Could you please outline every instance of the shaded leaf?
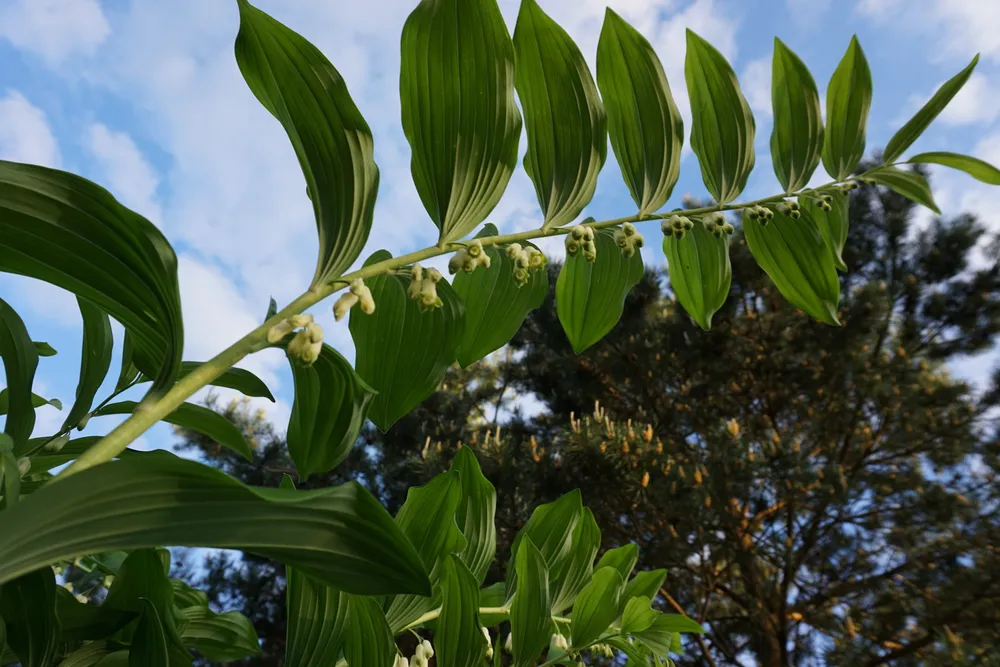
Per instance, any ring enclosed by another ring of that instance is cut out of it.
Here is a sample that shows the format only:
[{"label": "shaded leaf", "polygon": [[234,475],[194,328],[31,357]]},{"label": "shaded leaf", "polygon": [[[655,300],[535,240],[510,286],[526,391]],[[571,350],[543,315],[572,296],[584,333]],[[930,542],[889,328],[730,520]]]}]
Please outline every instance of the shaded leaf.
[{"label": "shaded leaf", "polygon": [[918,172],[905,170],[890,166],[885,166],[868,172],[866,176],[881,185],[888,187],[895,192],[910,200],[922,205],[940,215],[940,211],[934,201],[930,186],[926,178]]},{"label": "shaded leaf", "polygon": [[814,318],[831,325],[838,325],[837,311],[840,287],[832,254],[826,245],[816,223],[806,211],[802,211],[801,217],[795,220],[776,210],[773,218],[766,226],[745,216],[743,222],[746,241],[755,259],[788,301]]},{"label": "shaded leaf", "polygon": [[610,140],[624,180],[641,214],[654,213],[666,203],[678,179],[683,139],[683,121],[672,96],[662,65],[648,40],[608,7],[597,49],[597,81],[606,109]]},{"label": "shaded leaf", "polygon": [[111,653],[108,642],[100,641],[93,641],[85,644],[78,649],[70,653],[59,663],[59,667],[95,667],[106,657]]},{"label": "shaded leaf", "polygon": [[582,647],[598,639],[618,617],[622,592],[625,584],[619,571],[613,567],[605,567],[595,571],[592,579],[580,592],[573,606],[571,645],[575,647]]},{"label": "shaded leaf", "polygon": [[866,142],[866,130],[872,94],[872,83],[870,69],[857,37],[853,36],[846,52],[831,78],[826,93],[827,112],[824,144],[822,158],[826,172],[839,181],[847,179],[857,166],[863,156]]},{"label": "shaded leaf", "polygon": [[183,581],[176,579],[170,579],[170,583],[173,593],[173,601],[176,606],[181,609],[192,607],[208,607],[209,603],[208,597],[206,593],[190,586]]},{"label": "shaded leaf", "polygon": [[76,399],[63,425],[63,430],[76,425],[89,413],[96,395],[106,377],[110,367],[113,348],[113,338],[109,316],[103,309],[78,296],[77,300],[83,323],[83,332],[80,375],[76,391]]},{"label": "shaded leaf", "polygon": [[516,164],[521,118],[514,100],[514,49],[496,0],[422,0],[408,17],[403,29],[401,45],[400,91],[403,129],[412,149],[411,170],[416,188],[432,220],[439,227],[441,243],[454,241],[467,235],[493,210],[504,191]]},{"label": "shaded leaf", "polygon": [[31,456],[31,467],[28,474],[33,474],[46,471],[69,462],[80,456],[94,444],[102,438],[102,436],[86,436],[70,440],[54,453],[48,453],[43,449],[43,453]]},{"label": "shaded leaf", "polygon": [[39,357],[48,357],[55,356],[57,352],[49,343],[36,341],[35,340],[34,345],[37,353]]},{"label": "shaded leaf", "polygon": [[833,256],[835,267],[840,271],[848,271],[842,255],[847,239],[849,228],[849,199],[847,194],[838,190],[833,190],[825,193],[830,197],[829,203],[831,208],[828,212],[824,210],[817,199],[803,196],[798,197],[799,204],[815,222],[825,242]]},{"label": "shaded leaf", "polygon": [[468,542],[468,546],[458,555],[472,573],[478,584],[482,584],[496,554],[496,529],[495,525],[496,503],[496,492],[494,487],[483,474],[475,456],[469,447],[462,447],[456,453],[451,465],[451,470],[459,474],[461,482],[461,499],[456,515],[457,521],[462,533]]},{"label": "shaded leaf", "polygon": [[962,171],[982,182],[993,185],[1000,185],[1000,169],[980,159],[970,156],[947,152],[926,152],[909,158],[908,162],[913,163],[937,164]]},{"label": "shaded leaf", "polygon": [[[370,596],[401,592],[430,593],[430,586],[418,555],[378,501],[356,483],[309,491],[249,487],[217,470],[161,451],[135,454],[85,470],[37,490],[13,508],[0,513],[0,582],[6,582],[45,564],[90,553],[155,545],[198,546],[248,550],[298,568],[340,589]],[[116,503],[108,505],[107,488],[116,489]]]},{"label": "shaded leaf", "polygon": [[601,230],[595,233],[596,263],[588,262],[581,252],[567,257],[560,271],[555,290],[557,313],[574,351],[579,354],[601,340],[616,325],[622,314],[626,295],[642,278],[644,268],[641,256],[638,252],[629,257],[624,257],[614,240],[612,232]]},{"label": "shaded leaf", "polygon": [[181,639],[185,647],[194,649],[213,662],[223,662],[239,660],[260,654],[260,649],[257,637],[250,620],[242,614],[235,611],[216,613],[206,607],[190,607],[181,610],[179,617],[183,622]]},{"label": "shaded leaf", "polygon": [[454,556],[447,556],[443,561],[441,584],[441,610],[434,639],[437,663],[441,667],[475,667],[481,663],[486,649],[486,640],[480,629],[479,608],[480,604],[477,580],[463,562]]},{"label": "shaded leaf", "polygon": [[[542,556],[546,564],[546,581],[549,581],[548,572],[564,566],[564,561],[570,557],[573,548],[572,537],[582,515],[582,503],[580,491],[578,489],[565,494],[553,502],[540,505],[535,508],[528,520],[515,537],[511,550],[511,558],[516,561],[518,550],[522,540],[529,539]],[[515,589],[514,583],[517,575],[517,568],[508,568],[507,593],[509,599]]]},{"label": "shaded leaf", "polygon": [[135,613],[113,608],[109,606],[80,603],[72,593],[61,587],[56,587],[55,610],[59,621],[61,633],[60,637],[61,641],[80,641],[105,639],[120,630],[136,617]]},{"label": "shaded leaf", "polygon": [[885,163],[892,163],[920,136],[962,88],[970,77],[979,60],[978,53],[965,68],[939,87],[931,98],[901,129],[896,132],[886,145],[882,158]]},{"label": "shaded leaf", "polygon": [[336,589],[316,580],[294,568],[286,568],[287,610],[285,660],[288,667],[327,667],[335,664],[344,644],[348,611],[348,596]]},{"label": "shaded leaf", "polygon": [[[7,387],[4,391],[6,398],[6,418],[3,432],[12,438],[14,454],[20,455],[26,451],[26,444],[31,435],[35,423],[34,398],[32,387],[38,362],[38,353],[20,317],[6,301],[0,298],[0,356],[2,360]],[[0,238],[0,262],[2,262],[4,241]],[[3,193],[3,184],[0,180],[0,198]],[[0,217],[0,231],[5,224]],[[2,178],[2,163],[0,163],[0,179]],[[3,205],[0,199],[0,212]]]},{"label": "shaded leaf", "polygon": [[[310,475],[327,473],[347,458],[357,441],[375,393],[344,358],[333,348],[324,343],[317,361],[309,366],[290,362],[294,386],[294,399],[287,430],[286,443],[300,479],[305,481]],[[292,339],[290,335],[284,344]]]},{"label": "shaded leaf", "polygon": [[344,650],[344,656],[350,667],[391,667],[395,654],[395,645],[392,633],[381,609],[374,597],[348,596],[349,611]]},{"label": "shaded leaf", "polygon": [[[443,303],[443,307],[421,312],[417,301],[408,298],[409,275],[383,274],[367,282],[377,307],[374,313],[366,316],[358,307],[351,310],[350,329],[356,348],[356,368],[359,375],[378,392],[370,407],[369,419],[384,432],[395,422],[421,403],[436,390],[447,369],[456,359],[458,346],[464,334],[465,310],[461,300],[445,279],[437,283],[437,292]],[[390,259],[389,253],[381,251],[370,257],[366,265]]]},{"label": "shaded leaf", "polygon": [[519,585],[511,605],[510,618],[514,667],[526,667],[534,663],[541,652],[549,643],[551,619],[550,614],[551,604],[546,559],[529,537],[521,540],[514,556],[514,565]]},{"label": "shaded leaf", "polygon": [[[171,653],[169,649],[167,635],[154,605],[148,600],[143,600],[143,608],[136,631],[129,649],[129,667],[169,667],[174,664],[171,660]],[[187,664],[192,663],[188,659]]]},{"label": "shaded leaf", "polygon": [[[527,314],[541,305],[548,293],[548,276],[545,270],[531,271],[527,284],[521,286],[514,279],[515,264],[503,249],[490,245],[482,249],[490,258],[490,268],[479,267],[471,273],[460,271],[454,278],[453,287],[465,306],[465,324],[463,336],[458,348],[457,359],[460,365],[465,368],[506,344],[520,328]],[[498,233],[494,225],[488,224],[477,237],[492,236]]]},{"label": "shaded leaf", "polygon": [[161,232],[149,221],[118,203],[106,190],[85,179],[69,173],[36,166],[0,161],[0,271],[30,276],[71,291],[113,316],[128,330],[132,347],[131,362],[155,380],[149,392],[157,396],[172,384],[182,357],[183,333],[175,253]]},{"label": "shaded leaf", "polygon": [[576,218],[593,197],[599,174],[607,155],[606,115],[595,84],[583,55],[568,34],[540,8],[536,0],[522,0],[513,37],[516,67],[516,88],[523,110],[528,147],[524,162],[525,169],[533,183],[544,218],[544,229],[562,226]]},{"label": "shaded leaf", "polygon": [[[54,667],[57,659],[60,627],[55,610],[55,578],[51,567],[26,572],[14,579],[6,579],[0,589],[0,616],[6,624],[6,642],[20,660],[21,667]],[[6,510],[1,514],[8,514],[21,507],[23,503]]]},{"label": "shaded leaf", "polygon": [[123,345],[119,377],[116,383],[115,392],[119,393],[137,381],[141,376],[141,372],[136,365],[134,358],[135,353],[134,349],[133,340],[134,337],[127,328],[123,337]]},{"label": "shaded leaf", "polygon": [[[222,415],[206,407],[190,403],[182,403],[179,407],[165,417],[162,421],[197,432],[238,453],[248,460],[252,460],[253,452],[242,431]],[[106,405],[93,413],[96,416],[119,415],[131,415],[139,405],[133,401],[121,401]]]},{"label": "shaded leaf", "polygon": [[[253,373],[245,369],[239,368],[230,368],[208,383],[209,385],[237,390],[247,396],[266,398],[272,402],[275,400],[265,383]],[[181,364],[178,376],[179,380],[201,366],[206,362],[186,361]],[[149,377],[141,376],[137,382],[149,381]]]},{"label": "shaded leaf", "polygon": [[589,508],[584,507],[570,537],[570,549],[567,557],[559,559],[549,565],[550,577],[550,586],[552,594],[552,613],[558,614],[571,606],[578,593],[586,586],[592,575],[594,559],[600,546],[600,530],[592,512]]},{"label": "shaded leaf", "polygon": [[741,90],[735,74],[723,55],[714,47],[690,30],[686,30],[687,48],[685,62],[685,76],[691,101],[692,117],[691,146],[698,158],[704,183],[717,203],[729,203],[741,193],[755,164],[754,141],[756,126],[751,110]]},{"label": "shaded leaf", "polygon": [[240,28],[235,45],[236,61],[247,84],[257,99],[283,126],[293,146],[303,171],[315,216],[319,238],[319,254],[313,285],[325,283],[341,275],[358,257],[368,238],[379,181],[379,172],[373,157],[373,141],[370,129],[352,99],[340,74],[320,51],[303,37],[243,0],[239,0]]},{"label": "shaded leaf", "polygon": [[710,329],[713,315],[723,306],[729,294],[732,273],[729,252],[730,236],[724,233],[718,239],[700,219],[695,219],[693,227],[680,238],[665,234],[662,244],[668,267],[668,274],[671,288],[678,301],[693,320],[705,330]]},{"label": "shaded leaf", "polygon": [[819,163],[823,147],[824,128],[817,85],[803,61],[779,39],[775,37],[772,64],[772,104],[774,119],[770,143],[773,165],[776,176],[786,192],[794,192],[806,186]]}]

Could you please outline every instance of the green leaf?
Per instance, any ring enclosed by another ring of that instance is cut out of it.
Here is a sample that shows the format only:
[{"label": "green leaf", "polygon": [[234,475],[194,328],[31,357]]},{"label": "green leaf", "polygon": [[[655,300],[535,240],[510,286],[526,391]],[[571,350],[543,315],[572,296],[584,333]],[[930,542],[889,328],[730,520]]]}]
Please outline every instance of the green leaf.
[{"label": "green leaf", "polygon": [[703,181],[714,199],[721,204],[730,202],[741,193],[755,164],[754,143],[756,125],[750,108],[741,90],[735,74],[723,55],[709,43],[688,29],[685,74],[693,112],[692,119],[691,146],[699,160]]},{"label": "green leaf", "polygon": [[925,105],[899,130],[895,133],[886,146],[883,156],[883,161],[888,164],[893,162],[907,150],[920,136],[962,88],[970,77],[979,60],[978,53],[965,68],[942,85]]},{"label": "green leaf", "polygon": [[640,596],[628,598],[626,594],[623,598],[627,599],[622,616],[621,629],[623,634],[634,634],[645,630],[652,626],[659,612],[651,608],[651,600],[649,596]]},{"label": "green leaf", "polygon": [[650,571],[640,571],[628,582],[625,588],[625,599],[631,599],[639,596],[643,596],[653,599],[657,595],[665,580],[667,572],[664,568]]},{"label": "green leaf", "polygon": [[241,660],[260,654],[260,648],[256,634],[250,620],[243,614],[233,611],[218,614],[205,607],[190,607],[180,611],[179,617],[183,622],[181,639],[185,647],[195,649],[209,660],[215,662],[223,662]]},{"label": "green leaf", "polygon": [[170,579],[170,582],[174,598],[174,604],[181,609],[185,609],[191,607],[208,607],[209,603],[208,597],[206,593],[200,590],[194,588],[182,581],[177,579]]},{"label": "green leaf", "polygon": [[795,220],[779,211],[774,211],[774,217],[766,226],[745,216],[743,222],[746,241],[755,259],[788,301],[814,318],[831,325],[838,325],[839,284],[833,257],[813,219],[803,210],[799,219]]},{"label": "green leaf", "polygon": [[[436,585],[441,577],[440,562],[446,555],[463,551],[469,545],[456,523],[456,515],[462,499],[462,487],[459,473],[452,471],[438,475],[425,485],[408,489],[406,500],[398,512],[395,521],[415,548],[430,576],[432,585]],[[398,595],[387,599],[385,616],[393,632],[399,631],[436,606],[435,600],[430,597],[414,595]]]},{"label": "green leaf", "polygon": [[63,425],[63,431],[77,425],[89,413],[97,392],[103,383],[110,368],[113,346],[113,337],[108,314],[97,306],[82,298],[77,299],[83,322],[83,333],[80,376],[76,392],[76,399]]},{"label": "green leaf", "polygon": [[629,543],[622,546],[608,550],[602,556],[595,567],[598,569],[605,567],[615,567],[625,580],[628,578],[635,566],[638,560],[638,546],[633,543]]},{"label": "green leaf", "polygon": [[[442,307],[422,312],[417,300],[408,299],[409,275],[382,274],[367,282],[377,307],[374,313],[366,316],[358,307],[351,310],[350,329],[356,348],[356,368],[359,375],[379,393],[372,401],[369,417],[382,432],[421,403],[436,390],[447,369],[456,359],[458,346],[464,335],[465,310],[461,300],[445,279],[437,283],[437,292],[443,303]],[[369,258],[367,265],[390,258],[389,252],[381,251]]]},{"label": "green leaf", "polygon": [[[172,654],[169,647],[167,635],[154,605],[148,600],[143,600],[143,610],[129,650],[129,667],[169,667],[175,663],[171,661]],[[190,659],[187,664],[191,663]]]},{"label": "green leaf", "polygon": [[381,609],[374,598],[355,596],[349,598],[349,609],[344,650],[344,656],[350,667],[391,667],[395,654],[395,645],[392,633]]},{"label": "green leaf", "polygon": [[982,182],[993,185],[1000,185],[1000,170],[989,163],[971,156],[964,155],[948,152],[927,152],[911,157],[907,162],[914,163],[924,163],[937,164],[962,171]]},{"label": "green leaf", "polygon": [[[335,349],[324,343],[317,361],[309,366],[290,362],[294,386],[294,400],[289,420],[286,439],[289,452],[301,481],[314,474],[327,473],[346,459],[356,444],[370,405],[376,393]],[[288,336],[285,344],[292,339]]]},{"label": "green leaf", "polygon": [[[520,328],[527,314],[541,305],[548,293],[548,276],[545,270],[531,271],[527,284],[521,286],[514,279],[515,264],[505,251],[495,246],[487,246],[482,249],[490,258],[490,268],[479,267],[471,273],[461,271],[455,276],[453,286],[455,291],[464,303],[466,315],[464,333],[458,348],[457,358],[460,365],[465,368],[506,344]],[[484,229],[477,237],[492,236],[498,233],[493,224],[487,224]],[[534,246],[528,242],[523,245]]]},{"label": "green leaf", "polygon": [[835,266],[838,271],[847,271],[847,266],[844,261],[842,255],[846,242],[849,229],[849,198],[847,194],[837,189],[825,192],[830,198],[829,203],[831,208],[828,212],[824,210],[817,199],[811,197],[801,196],[797,199],[799,204],[815,222],[826,244],[833,256]]},{"label": "green leaf", "polygon": [[[418,554],[378,501],[356,483],[309,491],[249,487],[213,468],[160,451],[135,454],[83,471],[40,488],[14,507],[0,513],[0,582],[7,582],[40,566],[91,553],[156,545],[217,547],[250,551],[295,567],[343,590],[368,596],[407,592],[429,594],[431,588]],[[107,503],[107,489],[115,488],[115,504]]]},{"label": "green leaf", "polygon": [[134,360],[135,352],[133,341],[134,337],[126,328],[124,336],[122,353],[119,377],[116,383],[115,392],[119,393],[140,379],[141,373]]},{"label": "green leaf", "polygon": [[441,580],[441,610],[434,640],[438,667],[475,667],[481,663],[486,649],[486,640],[480,629],[478,582],[465,564],[455,556],[447,556],[443,562],[443,572]]},{"label": "green leaf", "polygon": [[519,584],[511,606],[510,616],[514,667],[525,667],[534,664],[541,651],[549,644],[551,620],[550,612],[551,606],[547,564],[545,558],[530,538],[526,537],[520,543],[516,551],[514,561],[516,574]]},{"label": "green leaf", "polygon": [[641,214],[649,214],[661,208],[667,201],[678,179],[683,139],[683,121],[673,98],[661,63],[649,41],[608,7],[597,49],[597,81],[606,109],[610,140],[624,180]]},{"label": "green leaf", "polygon": [[369,236],[380,174],[373,158],[373,141],[371,131],[352,99],[340,74],[320,51],[304,38],[243,0],[239,0],[240,28],[235,45],[236,61],[250,89],[260,102],[283,126],[292,144],[303,171],[313,207],[319,236],[319,254],[313,285],[323,284],[341,275],[359,255]]},{"label": "green leaf", "polygon": [[95,443],[100,440],[103,436],[86,436],[67,441],[56,453],[50,453],[43,448],[42,453],[31,456],[31,467],[29,471],[29,475],[50,470],[78,458],[82,453],[86,451]]},{"label": "green leaf", "polygon": [[918,204],[922,205],[940,215],[940,211],[934,201],[930,186],[926,178],[921,174],[914,171],[909,171],[890,166],[884,166],[869,172],[865,175],[880,184],[888,187],[895,192]]},{"label": "green leaf", "polygon": [[568,34],[540,8],[536,0],[522,0],[513,37],[516,66],[516,89],[523,109],[528,147],[524,162],[525,170],[533,183],[544,218],[544,230],[562,226],[574,220],[593,197],[599,174],[607,155],[606,115],[595,84],[583,55]]},{"label": "green leaf", "polygon": [[496,492],[494,487],[483,474],[475,456],[469,447],[462,447],[457,452],[451,464],[451,470],[459,474],[461,482],[461,499],[456,515],[457,521],[462,533],[468,542],[468,546],[458,555],[472,573],[478,584],[482,584],[496,554],[496,529],[495,525],[496,503]]},{"label": "green leaf", "polygon": [[[7,302],[0,298],[0,356],[2,360],[6,380],[7,414],[3,432],[11,437],[15,454],[20,455],[26,451],[25,446],[34,428],[35,420],[32,387],[38,362],[38,354],[21,318]],[[0,263],[2,263],[4,240],[0,236]],[[0,231],[4,226],[4,219],[0,216]],[[0,197],[3,195],[3,184],[0,180]],[[0,198],[0,211],[3,212],[3,202]],[[0,161],[0,179],[2,179],[2,163]]]},{"label": "green leaf", "polygon": [[409,16],[402,31],[401,50],[400,91],[403,129],[412,149],[411,169],[414,183],[424,205],[440,232],[441,244],[465,237],[493,210],[504,191],[516,165],[521,119],[514,98],[514,51],[504,20],[495,0],[422,0]]},{"label": "green leaf", "polygon": [[[612,637],[605,641],[609,645],[625,654],[629,658],[626,663],[626,667],[636,667],[648,665],[652,662],[652,656],[648,649],[633,644],[621,637]],[[672,667],[669,663],[666,667]]]},{"label": "green leaf", "polygon": [[45,342],[41,342],[35,341],[34,344],[37,353],[39,357],[48,357],[55,356],[57,352],[49,343]]},{"label": "green leaf", "polygon": [[[572,537],[577,525],[582,517],[582,498],[578,489],[565,494],[553,502],[540,505],[535,508],[528,520],[515,537],[511,550],[511,557],[515,559],[521,540],[530,539],[545,560],[548,571],[560,565],[564,559],[569,558],[573,548]],[[508,595],[513,593],[512,587],[508,585]]]},{"label": "green leaf", "polygon": [[710,232],[702,220],[695,218],[693,227],[680,238],[670,235],[665,235],[662,243],[664,254],[667,258],[668,272],[671,288],[680,304],[696,323],[706,330],[710,329],[713,315],[723,306],[729,294],[732,273],[729,252],[730,237],[725,233],[720,239]]},{"label": "green leaf", "polygon": [[613,567],[605,567],[595,571],[592,579],[579,594],[573,606],[571,645],[575,647],[583,647],[598,639],[618,617],[622,592],[625,584],[619,571]]},{"label": "green leaf", "polygon": [[550,576],[550,585],[553,603],[552,612],[558,614],[571,606],[578,593],[586,586],[592,575],[594,559],[600,546],[600,530],[592,512],[589,508],[584,507],[570,537],[570,550],[568,556],[549,564]]},{"label": "green leaf", "polygon": [[826,94],[827,107],[825,137],[822,158],[826,172],[839,181],[847,179],[857,166],[863,156],[866,142],[866,130],[872,94],[872,83],[870,69],[857,37],[853,36],[846,52],[835,71],[829,83]]},{"label": "green leaf", "polygon": [[[166,422],[199,433],[236,452],[248,460],[253,460],[253,452],[240,429],[222,415],[206,407],[190,403],[182,403],[178,408],[162,419]],[[94,416],[132,414],[139,405],[133,401],[122,401],[109,404],[94,412]]]},{"label": "green leaf", "polygon": [[790,193],[805,188],[819,163],[823,147],[824,132],[820,100],[816,83],[804,62],[779,39],[775,37],[772,64],[772,103],[774,118],[770,145],[775,174],[785,191]]},{"label": "green leaf", "polygon": [[[479,596],[479,603],[481,608],[502,608],[506,601],[506,584],[502,581],[498,581],[491,585],[480,589]],[[499,625],[508,619],[508,611],[493,613],[480,613],[480,619],[481,625],[488,628]]]},{"label": "green leaf", "polygon": [[659,613],[647,633],[656,632],[693,633],[704,634],[706,631],[701,625],[686,615],[676,614],[669,614]]},{"label": "green leaf", "polygon": [[13,452],[13,442],[7,434],[0,434],[0,481],[2,485],[3,495],[1,509],[11,507],[19,502],[21,493],[21,474],[16,457]]},{"label": "green leaf", "polygon": [[610,231],[601,230],[595,233],[596,263],[588,262],[581,252],[566,258],[557,280],[555,295],[558,316],[575,353],[579,354],[598,342],[613,329],[622,315],[626,294],[641,280],[644,269],[640,253],[636,252],[630,257],[623,256]]},{"label": "green leaf", "polygon": [[[0,590],[0,616],[6,624],[7,644],[19,658],[21,667],[53,667],[56,663],[60,629],[55,610],[55,580],[52,568],[45,567],[26,572],[17,578],[5,580]],[[12,513],[20,504],[8,509],[2,514]],[[6,532],[0,532],[4,537],[8,541]]]},{"label": "green leaf", "polygon": [[[228,388],[239,391],[247,396],[266,398],[272,402],[275,400],[265,383],[258,377],[250,371],[240,368],[229,368],[208,384],[214,386]],[[186,361],[181,364],[177,379],[180,379],[202,366],[205,362]],[[138,383],[149,381],[149,377],[143,376],[138,379]]]},{"label": "green leaf", "polygon": [[123,651],[116,651],[105,656],[95,667],[127,667],[129,664],[129,656],[128,651],[121,650]]},{"label": "green leaf", "polygon": [[56,587],[55,608],[61,631],[60,640],[73,642],[104,639],[110,637],[124,627],[137,616],[134,612],[115,609],[109,606],[80,603],[72,593],[61,587]]},{"label": "green leaf", "polygon": [[102,641],[93,641],[85,644],[78,649],[70,653],[59,663],[59,667],[95,667],[106,657],[111,653],[108,642]]},{"label": "green leaf", "polygon": [[[60,411],[63,407],[61,401],[56,398],[48,399],[33,393],[31,395],[31,404],[33,408],[49,405]],[[9,409],[9,405],[10,397],[7,388],[0,390],[0,416],[8,414]],[[36,438],[30,438],[29,443],[34,442]]]},{"label": "green leaf", "polygon": [[336,589],[316,580],[294,568],[286,568],[287,610],[285,661],[289,667],[328,667],[335,664],[344,644],[348,612],[348,596]]},{"label": "green leaf", "polygon": [[181,359],[183,332],[175,253],[163,235],[151,222],[120,204],[106,190],[79,176],[42,167],[0,161],[0,271],[30,276],[71,291],[110,314],[127,329],[133,347],[132,362],[155,380],[149,392],[157,396],[172,385]]}]

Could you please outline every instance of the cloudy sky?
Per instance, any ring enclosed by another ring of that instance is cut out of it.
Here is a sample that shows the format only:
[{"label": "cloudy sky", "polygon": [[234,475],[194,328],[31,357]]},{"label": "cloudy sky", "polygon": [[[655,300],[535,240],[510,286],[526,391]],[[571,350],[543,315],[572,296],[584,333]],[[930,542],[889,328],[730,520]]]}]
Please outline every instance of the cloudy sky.
[{"label": "cloudy sky", "polygon": [[[316,237],[301,173],[281,127],[256,101],[241,78],[232,53],[238,22],[235,0],[0,0],[0,158],[46,165],[77,172],[97,182],[162,228],[178,252],[186,334],[185,359],[205,360],[258,324],[272,295],[283,305],[307,287],[315,266]],[[1000,163],[1000,3],[991,0],[540,0],[541,5],[574,37],[592,65],[604,11],[608,4],[649,38],[662,60],[688,129],[690,116],[683,78],[684,28],[691,28],[717,46],[732,62],[757,119],[757,167],[744,196],[764,196],[779,191],[770,166],[770,58],[773,36],[779,36],[808,63],[822,91],[853,33],[858,35],[870,61],[875,87],[869,130],[869,148],[882,146],[897,127],[944,81],[980,52],[983,59],[967,86],[912,151],[949,149]],[[396,254],[431,244],[437,231],[424,212],[409,176],[409,151],[398,122],[399,31],[416,0],[261,0],[256,4],[315,43],[339,69],[373,132],[382,181],[368,252],[384,246]],[[20,278],[0,275],[0,293],[23,315],[34,340],[48,340],[61,354],[41,361],[35,392],[72,403],[78,369],[80,322],[74,299],[56,289]],[[1000,192],[957,174],[935,173],[935,193],[945,216],[972,210],[1000,231]],[[528,178],[519,170],[491,219],[502,231],[536,228],[541,220]],[[634,209],[610,151],[594,201],[585,213],[601,219],[629,213]],[[282,426],[291,404],[291,384],[282,356],[272,350],[242,364],[261,375],[280,399],[268,412]],[[346,324],[334,325],[327,303],[315,309],[330,341],[351,359],[353,351]],[[675,196],[704,194],[694,156],[687,150]],[[55,431],[63,418],[53,408],[40,409],[37,436]],[[161,425],[145,438],[147,447],[168,443],[170,432]],[[657,242],[643,250],[648,264],[664,263]],[[971,360],[955,370],[974,379],[982,361]],[[512,28],[518,0],[499,0]],[[102,432],[113,418],[95,420],[90,430]]]}]

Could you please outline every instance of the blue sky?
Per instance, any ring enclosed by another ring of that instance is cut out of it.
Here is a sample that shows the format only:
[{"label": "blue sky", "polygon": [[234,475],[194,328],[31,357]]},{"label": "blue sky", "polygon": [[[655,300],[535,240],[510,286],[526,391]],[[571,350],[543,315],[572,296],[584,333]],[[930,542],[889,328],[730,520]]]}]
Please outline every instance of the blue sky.
[{"label": "blue sky", "polygon": [[[186,332],[186,359],[206,359],[258,324],[272,294],[282,305],[307,287],[315,265],[316,239],[302,176],[283,131],[246,89],[232,55],[238,20],[235,0],[0,0],[0,158],[48,165],[80,173],[110,189],[119,199],[160,226],[178,251]],[[731,60],[757,118],[757,168],[744,195],[751,198],[778,192],[769,157],[771,47],[776,34],[806,61],[822,91],[853,33],[858,35],[870,61],[876,88],[869,127],[869,149],[880,147],[936,87],[981,51],[982,62],[963,92],[912,149],[965,151],[1000,165],[1000,1],[981,0],[539,0],[575,39],[592,64],[606,4],[647,35],[660,55],[688,130],[690,117],[683,78],[684,28],[691,28],[716,45]],[[355,100],[372,127],[382,179],[373,232],[366,253],[385,246],[396,254],[431,244],[437,231],[425,214],[409,176],[409,150],[399,125],[398,43],[401,26],[416,0],[260,0],[258,5],[317,44],[342,73]],[[23,316],[34,339],[49,341],[61,354],[41,362],[35,392],[72,402],[79,363],[80,324],[74,298],[51,287],[16,277],[0,276],[0,292]],[[1000,232],[1000,192],[958,174],[935,173],[935,195],[946,216],[970,210]],[[503,231],[535,228],[541,221],[531,185],[520,169],[491,219]],[[268,350],[241,364],[261,375],[279,398],[277,405],[261,404],[282,428],[291,404],[291,383],[282,354]],[[585,213],[601,219],[627,214],[634,209],[610,151],[594,201]],[[345,323],[334,324],[327,302],[314,310],[330,341],[350,358],[354,352]],[[684,195],[704,196],[695,157],[687,150],[671,207]],[[62,422],[59,412],[43,407],[35,434],[48,435]],[[989,366],[978,359],[955,364],[955,373],[980,380]],[[168,444],[170,431],[161,425],[144,438],[144,446]],[[647,264],[664,263],[656,241],[643,250]],[[518,2],[499,0],[512,27]],[[115,417],[93,421],[88,432],[104,432]],[[559,241],[546,248],[560,255]],[[659,237],[651,224],[646,238]]]}]

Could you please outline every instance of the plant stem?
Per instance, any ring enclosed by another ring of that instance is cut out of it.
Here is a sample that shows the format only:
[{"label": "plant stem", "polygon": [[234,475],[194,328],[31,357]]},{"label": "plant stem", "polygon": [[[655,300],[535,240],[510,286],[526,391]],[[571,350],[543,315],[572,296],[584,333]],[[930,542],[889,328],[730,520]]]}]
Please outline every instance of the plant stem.
[{"label": "plant stem", "polygon": [[[368,279],[431,258],[454,252],[463,247],[463,243],[450,243],[443,246],[434,245],[421,250],[378,262],[341,276],[326,284],[313,286],[261,325],[181,379],[160,397],[147,396],[130,416],[73,462],[59,477],[68,476],[115,458],[148,429],[176,409],[189,397],[214,380],[249,354],[268,347],[267,334],[272,327],[293,315],[300,313],[349,284],[354,279]],[[748,202],[709,206],[642,216],[638,214],[586,224],[592,228],[599,229],[630,223],[638,223],[669,218],[674,215],[696,215],[720,211],[731,211],[783,200],[791,195],[781,194]],[[499,245],[567,234],[572,227],[542,228],[521,232],[478,238],[483,246]],[[812,188],[795,194],[806,194],[816,191]]]}]

